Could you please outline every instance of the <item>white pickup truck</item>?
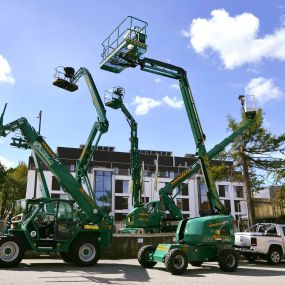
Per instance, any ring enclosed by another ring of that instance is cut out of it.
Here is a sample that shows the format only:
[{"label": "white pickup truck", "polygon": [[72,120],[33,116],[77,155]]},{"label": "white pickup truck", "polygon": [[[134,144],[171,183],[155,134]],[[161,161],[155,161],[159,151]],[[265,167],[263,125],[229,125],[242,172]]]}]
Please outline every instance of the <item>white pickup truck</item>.
[{"label": "white pickup truck", "polygon": [[268,263],[272,264],[276,264],[280,263],[283,256],[285,256],[285,224],[259,223],[249,228],[244,232],[239,232],[235,233],[235,248],[238,252],[246,257],[250,261],[254,261],[258,257],[267,259]]}]

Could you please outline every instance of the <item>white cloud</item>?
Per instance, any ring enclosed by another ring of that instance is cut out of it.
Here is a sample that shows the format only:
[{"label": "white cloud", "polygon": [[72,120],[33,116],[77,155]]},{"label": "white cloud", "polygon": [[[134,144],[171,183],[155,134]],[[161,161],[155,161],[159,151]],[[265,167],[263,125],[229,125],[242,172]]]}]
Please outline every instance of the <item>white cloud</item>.
[{"label": "white cloud", "polygon": [[172,108],[177,109],[181,109],[183,106],[183,101],[175,97],[164,96],[161,100],[156,100],[152,98],[148,97],[146,97],[136,96],[132,103],[131,104],[136,106],[135,110],[135,114],[138,115],[144,115],[148,114],[150,110],[154,108],[159,106],[166,105]]},{"label": "white cloud", "polygon": [[11,68],[7,60],[0,54],[0,82],[3,82],[13,84],[15,83],[15,79],[12,77],[11,72]]},{"label": "white cloud", "polygon": [[249,63],[257,63],[266,58],[272,59],[285,60],[285,26],[282,26],[273,32],[262,37],[258,37],[259,27],[259,19],[251,13],[244,13],[231,17],[227,11],[221,9],[211,11],[211,19],[206,19],[198,18],[193,20],[188,31],[182,31],[182,34],[190,39],[190,43],[195,52],[204,55],[206,51],[211,50],[217,53],[222,61],[226,69],[231,69]]},{"label": "white cloud", "polygon": [[145,115],[152,109],[162,104],[161,102],[156,100],[152,98],[146,97],[136,96],[132,104],[136,106],[135,113],[137,115]]},{"label": "white cloud", "polygon": [[157,83],[159,83],[163,81],[159,78],[155,78],[154,81]]},{"label": "white cloud", "polygon": [[166,97],[162,97],[164,98],[162,99],[164,103],[165,103],[169,106],[176,109],[181,109],[183,106],[183,101],[179,99],[176,97],[171,98],[168,96],[164,96]]},{"label": "white cloud", "polygon": [[279,87],[275,85],[272,79],[268,79],[261,77],[257,77],[259,78],[254,78],[246,85],[245,89],[245,93],[248,95],[255,95],[256,100],[261,104],[263,104],[268,101],[270,100],[279,98],[283,96],[283,92],[282,91]]},{"label": "white cloud", "polygon": [[180,89],[179,84],[171,84],[171,87],[175,89],[179,89],[178,90]]},{"label": "white cloud", "polygon": [[6,158],[2,156],[0,156],[0,160],[1,164],[8,168],[13,167],[17,166],[16,165],[16,163],[12,161],[11,161]]}]

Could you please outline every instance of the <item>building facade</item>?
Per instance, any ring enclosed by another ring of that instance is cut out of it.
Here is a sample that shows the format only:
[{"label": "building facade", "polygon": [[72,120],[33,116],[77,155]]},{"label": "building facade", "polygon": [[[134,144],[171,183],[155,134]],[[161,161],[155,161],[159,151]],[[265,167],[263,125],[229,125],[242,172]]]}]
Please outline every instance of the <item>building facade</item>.
[{"label": "building facade", "polygon": [[[112,147],[99,147],[94,153],[93,161],[88,173],[91,184],[93,187],[96,199],[99,206],[103,207],[114,216],[116,223],[122,222],[127,214],[133,208],[132,204],[130,159],[130,153],[126,152],[118,152]],[[142,182],[142,200],[146,203],[150,201],[159,199],[158,191],[173,179],[186,168],[190,166],[197,160],[194,155],[187,154],[183,157],[174,156],[172,152],[140,150],[140,164],[144,167]],[[182,183],[178,188],[174,190],[172,195],[177,195],[174,200],[176,204],[181,210],[184,217],[197,217],[201,215],[205,215],[209,213],[209,208],[206,188],[200,173]],[[236,219],[241,216],[247,216],[246,200],[243,182],[235,182],[230,181],[217,181],[216,183],[220,198],[226,207]],[[62,163],[66,165],[70,172],[75,175],[76,160],[78,159],[82,150],[82,146],[79,148],[57,147],[57,153]],[[30,157],[29,162],[29,166],[26,198],[41,197],[40,186],[40,181],[35,182],[35,166],[32,158]],[[56,179],[50,171],[44,169],[44,174],[52,198],[66,197]]]}]

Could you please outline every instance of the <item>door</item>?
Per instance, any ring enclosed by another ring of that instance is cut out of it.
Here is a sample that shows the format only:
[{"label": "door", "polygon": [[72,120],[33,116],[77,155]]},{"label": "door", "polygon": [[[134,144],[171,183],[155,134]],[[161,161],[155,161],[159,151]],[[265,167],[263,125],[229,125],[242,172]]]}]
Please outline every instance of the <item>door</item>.
[{"label": "door", "polygon": [[55,230],[55,239],[58,240],[66,240],[70,238],[74,229],[76,225],[75,213],[73,205],[74,204],[70,201],[59,200],[58,202],[57,209],[56,217]]}]

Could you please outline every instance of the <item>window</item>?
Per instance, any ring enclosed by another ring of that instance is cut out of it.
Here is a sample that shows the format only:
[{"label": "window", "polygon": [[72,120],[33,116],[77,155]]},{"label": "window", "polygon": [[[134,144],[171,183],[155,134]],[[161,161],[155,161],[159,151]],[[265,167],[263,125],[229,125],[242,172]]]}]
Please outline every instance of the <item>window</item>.
[{"label": "window", "polygon": [[127,180],[116,180],[115,183],[115,193],[129,193],[129,181]]},{"label": "window", "polygon": [[237,198],[244,198],[244,195],[243,186],[234,186],[234,191],[236,199]]},{"label": "window", "polygon": [[127,215],[128,214],[120,213],[116,213],[115,216],[115,221],[121,221],[125,220],[125,219]]},{"label": "window", "polygon": [[128,197],[116,196],[115,197],[115,209],[118,210],[128,210]]},{"label": "window", "polygon": [[179,209],[182,210],[183,210],[183,208],[182,199],[178,198],[176,200],[176,204]]},{"label": "window", "polygon": [[239,208],[241,207],[240,202],[242,201],[236,200],[234,202],[235,208],[235,212],[240,212],[241,209]]},{"label": "window", "polygon": [[183,211],[189,211],[189,199],[177,198],[176,200],[176,204],[179,209]]},{"label": "window", "polygon": [[59,191],[60,189],[60,185],[58,181],[55,176],[52,176],[52,190],[54,190]]},{"label": "window", "polygon": [[73,172],[75,171],[75,165],[71,164],[70,167],[70,171]]},{"label": "window", "polygon": [[60,194],[53,194],[52,192],[51,197],[53,199],[59,199],[60,198]]},{"label": "window", "polygon": [[178,190],[180,193],[180,195],[187,196],[188,196],[189,192],[188,194],[188,184],[184,183],[183,183],[178,186]]},{"label": "window", "polygon": [[112,192],[112,172],[108,171],[95,171],[95,185],[94,189],[96,201],[98,205],[99,206],[103,208],[108,212],[112,211],[111,210]]},{"label": "window", "polygon": [[207,189],[205,184],[204,181],[198,180],[198,184],[199,202],[199,211],[201,216],[210,214],[210,207],[207,195]]},{"label": "window", "polygon": [[149,201],[149,197],[146,197],[142,196],[142,200],[144,203],[148,203]]},{"label": "window", "polygon": [[189,211],[189,199],[182,199],[183,210],[185,211]]},{"label": "window", "polygon": [[219,197],[229,197],[229,186],[227,185],[218,185]]},{"label": "window", "polygon": [[229,200],[223,200],[224,205],[227,210],[231,213],[231,201]]}]

